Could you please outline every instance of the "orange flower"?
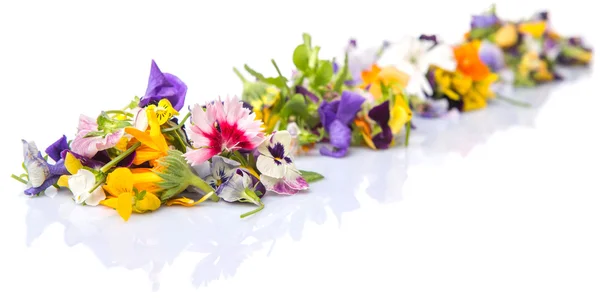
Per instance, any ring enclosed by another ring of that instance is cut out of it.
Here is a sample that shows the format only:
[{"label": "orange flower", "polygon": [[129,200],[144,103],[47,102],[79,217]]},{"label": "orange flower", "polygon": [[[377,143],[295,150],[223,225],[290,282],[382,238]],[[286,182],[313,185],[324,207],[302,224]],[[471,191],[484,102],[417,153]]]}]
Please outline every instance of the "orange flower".
[{"label": "orange flower", "polygon": [[395,94],[402,92],[402,89],[406,87],[410,78],[406,73],[402,72],[395,67],[389,66],[381,68],[375,64],[373,64],[370,70],[363,71],[361,75],[363,82],[361,88],[365,89],[370,84],[369,91],[375,99],[381,99],[383,95],[382,92],[381,85],[390,87]]},{"label": "orange flower", "polygon": [[484,80],[485,78],[489,76],[490,72],[489,68],[482,62],[479,56],[478,49],[478,42],[468,42],[454,48],[454,53],[457,63],[457,69],[458,71],[476,81]]},{"label": "orange flower", "polygon": [[373,149],[377,149],[372,140],[371,135],[371,127],[369,123],[363,118],[361,117],[357,117],[354,121],[355,125],[360,129],[363,139],[368,146]]},{"label": "orange flower", "polygon": [[[169,149],[168,145],[163,135],[153,106],[146,107],[149,125],[149,129],[145,132],[144,132],[132,127],[125,128],[125,132],[133,136],[138,141],[143,144],[136,150],[136,155],[132,164],[139,165],[149,161],[153,161],[161,157],[166,156]],[[132,139],[130,143],[136,141]]]}]

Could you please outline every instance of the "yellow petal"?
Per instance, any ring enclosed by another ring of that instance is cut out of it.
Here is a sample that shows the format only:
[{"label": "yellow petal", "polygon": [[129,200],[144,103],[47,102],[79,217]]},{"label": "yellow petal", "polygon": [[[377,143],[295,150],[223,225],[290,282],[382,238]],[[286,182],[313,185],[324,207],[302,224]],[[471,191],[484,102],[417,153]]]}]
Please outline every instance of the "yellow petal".
[{"label": "yellow petal", "polygon": [[148,122],[150,127],[150,135],[157,150],[166,153],[168,150],[168,145],[163,135],[162,134],[160,126],[154,107],[150,106],[147,109]]},{"label": "yellow petal", "polygon": [[187,207],[192,207],[196,205],[205,201],[212,196],[214,192],[209,192],[201,198],[199,200],[195,201],[191,199],[185,197],[174,199],[172,199],[166,202],[167,207],[168,206],[175,205],[181,205]]},{"label": "yellow petal", "polygon": [[158,106],[156,109],[156,114],[159,125],[161,125],[165,123],[175,115],[176,115],[180,114],[172,107],[171,102],[167,99],[163,99],[159,101]]},{"label": "yellow petal", "polygon": [[[126,129],[125,127],[125,132],[131,135],[140,142],[144,145],[153,149],[157,151],[159,150],[159,148],[154,142],[153,138],[149,135],[148,134],[137,129],[132,127],[127,127]],[[153,117],[156,119],[156,116]]]},{"label": "yellow petal", "polygon": [[366,132],[362,131],[361,134],[363,138],[363,139],[369,148],[376,150],[377,149],[372,140],[372,139]]},{"label": "yellow petal", "polygon": [[68,182],[69,176],[67,175],[62,175],[57,182],[58,186],[63,187],[67,187],[68,189]]},{"label": "yellow petal", "polygon": [[108,198],[100,202],[100,204],[105,206],[108,207],[112,208],[116,210],[118,206],[118,197],[108,197]]},{"label": "yellow petal", "polygon": [[157,174],[148,169],[149,170],[143,171],[136,171],[136,173],[133,173],[132,177],[133,179],[133,184],[148,183],[157,183],[162,181],[162,178]]},{"label": "yellow petal", "polygon": [[160,199],[155,195],[153,193],[147,192],[144,197],[143,199],[139,200],[136,201],[135,206],[138,211],[143,212],[153,211],[158,209],[160,207],[161,203]]},{"label": "yellow petal", "polygon": [[119,196],[123,193],[129,193],[133,192],[133,177],[131,171],[127,168],[120,167],[116,169],[108,175],[104,188],[107,192],[113,196]]},{"label": "yellow petal", "polygon": [[83,166],[81,162],[73,155],[69,152],[68,151],[65,158],[65,162],[64,164],[68,172],[72,174],[76,174],[79,170],[83,168]]},{"label": "yellow petal", "polygon": [[118,214],[124,219],[122,220],[128,221],[132,213],[132,204],[133,194],[131,193],[123,193],[118,196],[117,209],[116,207]]}]

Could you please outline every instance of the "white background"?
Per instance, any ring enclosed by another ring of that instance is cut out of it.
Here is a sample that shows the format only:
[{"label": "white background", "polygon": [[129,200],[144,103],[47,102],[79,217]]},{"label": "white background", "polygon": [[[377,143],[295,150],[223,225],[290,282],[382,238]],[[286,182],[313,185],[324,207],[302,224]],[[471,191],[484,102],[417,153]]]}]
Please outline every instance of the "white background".
[{"label": "white background", "polygon": [[[283,72],[292,73],[291,53],[306,31],[313,36],[313,43],[322,46],[322,58],[341,54],[349,38],[357,38],[360,46],[378,46],[382,40],[398,40],[406,34],[436,33],[448,42],[458,41],[469,27],[469,16],[488,8],[488,3],[477,1],[308,1],[1,1],[0,6],[0,80],[3,126],[0,223],[0,298],[16,298],[54,294],[63,298],[143,297],[222,298],[245,296],[252,298],[342,298],[355,295],[378,298],[600,298],[600,205],[598,193],[598,78],[591,72],[579,72],[580,78],[530,91],[517,92],[516,96],[535,104],[528,110],[500,103],[454,120],[416,120],[418,128],[409,149],[400,148],[374,153],[368,150],[353,150],[348,158],[301,157],[297,165],[323,173],[328,179],[314,185],[310,193],[288,198],[271,197],[261,215],[242,221],[236,217],[252,207],[221,204],[187,209],[165,208],[154,214],[133,217],[125,224],[114,212],[101,208],[75,207],[66,194],[30,199],[22,195],[22,185],[6,177],[20,170],[21,139],[34,140],[42,149],[61,135],[74,136],[80,112],[94,117],[101,109],[118,109],[145,91],[151,58],[156,60],[161,70],[175,74],[188,84],[188,104],[241,93],[241,85],[231,70],[246,63],[265,74],[275,75],[269,59],[275,58]],[[598,14],[589,1],[497,1],[499,15],[513,18],[526,17],[541,9],[549,9],[554,26],[562,34],[582,34],[592,46],[598,45]]]}]

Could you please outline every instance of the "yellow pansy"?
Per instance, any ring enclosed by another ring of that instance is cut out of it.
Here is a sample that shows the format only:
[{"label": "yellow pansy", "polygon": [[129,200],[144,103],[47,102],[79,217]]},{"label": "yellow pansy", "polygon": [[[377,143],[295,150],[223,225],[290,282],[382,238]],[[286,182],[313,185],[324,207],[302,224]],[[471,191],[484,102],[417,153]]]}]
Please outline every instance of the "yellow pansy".
[{"label": "yellow pansy", "polygon": [[[64,165],[67,171],[72,175],[76,174],[79,170],[83,168],[83,166],[81,162],[73,155],[69,152],[67,152],[64,163]],[[68,175],[62,175],[59,179],[57,183],[60,187],[68,187],[68,180],[70,176]]]},{"label": "yellow pansy", "polygon": [[99,204],[116,209],[119,215],[126,221],[130,218],[132,212],[143,213],[156,210],[160,207],[161,203],[160,199],[152,193],[147,191],[136,192],[137,189],[134,190],[134,184],[136,183],[136,179],[131,171],[127,168],[118,168],[108,175],[104,189],[109,195],[106,200],[104,200]]},{"label": "yellow pansy", "polygon": [[168,145],[163,135],[153,106],[148,106],[146,109],[148,119],[149,129],[144,132],[132,127],[125,128],[125,132],[133,136],[135,140],[130,141],[130,144],[136,140],[143,144],[136,150],[136,155],[132,164],[139,165],[149,161],[153,164],[153,161],[161,157],[166,156],[169,149]]},{"label": "yellow pansy", "polygon": [[453,100],[459,100],[461,96],[452,89],[453,81],[452,73],[444,70],[440,68],[436,68],[434,72],[434,78],[438,91],[447,96]]},{"label": "yellow pansy", "polygon": [[535,38],[540,38],[546,30],[546,22],[544,21],[539,21],[537,22],[531,22],[523,23],[519,25],[519,30],[521,33],[528,34],[534,37]]},{"label": "yellow pansy", "polygon": [[167,99],[164,99],[160,100],[157,106],[151,105],[154,109],[155,114],[158,121],[159,125],[161,125],[165,123],[174,116],[179,115],[178,111],[173,108],[170,101]]},{"label": "yellow pansy", "polygon": [[361,86],[362,89],[369,87],[369,91],[374,98],[381,101],[383,96],[381,86],[391,87],[391,89],[395,94],[399,94],[407,85],[410,78],[407,74],[391,66],[381,68],[377,65],[373,64],[370,70],[363,71],[361,75],[363,82]]},{"label": "yellow pansy", "polygon": [[406,123],[412,119],[412,112],[406,100],[402,94],[400,94],[395,96],[392,108],[391,107],[389,124],[393,134],[395,135],[399,133],[404,127]]}]

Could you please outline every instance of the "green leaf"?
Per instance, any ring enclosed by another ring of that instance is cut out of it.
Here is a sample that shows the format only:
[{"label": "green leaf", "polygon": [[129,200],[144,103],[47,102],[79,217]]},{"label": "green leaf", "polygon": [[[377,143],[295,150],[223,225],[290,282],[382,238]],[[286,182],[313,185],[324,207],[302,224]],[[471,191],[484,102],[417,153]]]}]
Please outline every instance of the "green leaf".
[{"label": "green leaf", "polygon": [[266,78],[262,74],[249,67],[249,66],[245,64],[244,67],[245,70],[253,76],[259,80],[263,80]]},{"label": "green leaf", "polygon": [[308,47],[306,45],[302,44],[302,45],[297,46],[293,54],[293,60],[294,64],[297,68],[299,70],[303,72],[307,72],[309,67],[309,57],[310,55]]},{"label": "green leaf", "polygon": [[317,86],[321,86],[325,85],[330,82],[331,79],[333,75],[333,66],[331,62],[329,61],[324,60],[319,63],[319,66],[313,83]]},{"label": "green leaf", "polygon": [[308,49],[310,50],[312,48],[311,41],[311,36],[307,33],[303,33],[303,40],[304,44],[307,48]]},{"label": "green leaf", "polygon": [[309,65],[308,67],[311,71],[317,68],[319,60],[318,61],[318,56],[320,49],[321,48],[317,46],[310,52]]},{"label": "green leaf", "polygon": [[295,94],[289,101],[287,101],[281,110],[280,113],[282,119],[287,119],[290,115],[294,115],[299,116],[304,118],[308,116],[306,102],[303,95],[299,94]]},{"label": "green leaf", "polygon": [[324,178],[324,176],[316,172],[300,170],[300,172],[303,178],[309,183],[315,182],[320,180]]},{"label": "green leaf", "polygon": [[280,89],[285,89],[288,81],[285,77],[270,77],[262,79],[262,82],[273,85],[277,86]]}]

